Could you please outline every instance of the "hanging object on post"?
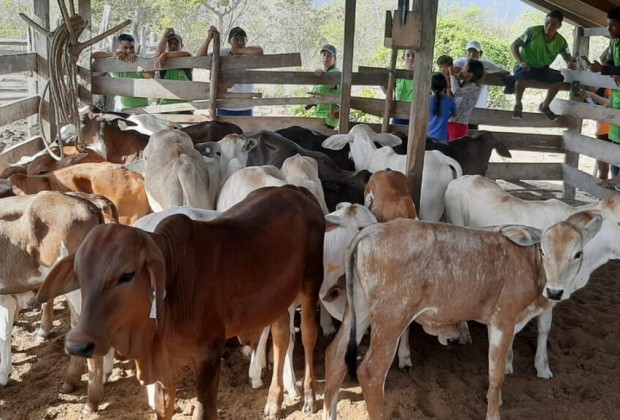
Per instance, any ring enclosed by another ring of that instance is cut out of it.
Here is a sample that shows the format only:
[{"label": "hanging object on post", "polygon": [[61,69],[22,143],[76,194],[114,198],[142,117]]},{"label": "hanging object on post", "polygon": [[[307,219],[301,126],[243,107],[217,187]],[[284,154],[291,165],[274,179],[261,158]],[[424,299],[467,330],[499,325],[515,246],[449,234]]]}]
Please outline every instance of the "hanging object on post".
[{"label": "hanging object on post", "polygon": [[386,17],[384,46],[389,48],[406,49],[419,49],[421,45],[421,29],[420,14],[416,10],[417,2],[413,1],[413,10],[409,10],[409,0],[399,0],[398,5],[398,10],[390,11],[386,11]]}]

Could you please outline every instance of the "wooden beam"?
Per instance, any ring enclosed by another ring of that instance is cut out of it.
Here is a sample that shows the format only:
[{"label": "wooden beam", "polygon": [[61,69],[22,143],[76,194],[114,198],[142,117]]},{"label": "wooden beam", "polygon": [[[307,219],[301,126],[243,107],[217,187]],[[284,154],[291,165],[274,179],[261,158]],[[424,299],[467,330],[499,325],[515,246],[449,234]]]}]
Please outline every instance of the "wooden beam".
[{"label": "wooden beam", "polygon": [[0,106],[0,127],[36,114],[39,112],[40,97],[35,95],[8,103]]},{"label": "wooden beam", "polygon": [[0,154],[0,171],[2,171],[12,164],[16,162],[24,156],[28,156],[33,155],[40,151],[45,147],[41,137],[37,136],[27,140],[5,147]]},{"label": "wooden beam", "polygon": [[550,108],[559,115],[581,119],[588,119],[596,121],[603,121],[615,125],[620,125],[620,110],[605,107],[597,105],[593,105],[586,103],[565,100],[555,98],[550,105]]},{"label": "wooden beam", "polygon": [[[91,0],[78,0],[78,14],[85,20],[86,24],[81,36],[84,39],[88,39],[92,38],[91,9]],[[87,89],[80,85],[79,92],[79,97],[83,104],[92,104],[92,93]],[[86,66],[88,73],[88,78],[86,79],[82,75],[82,79],[86,81],[86,83],[90,84],[90,55],[92,50],[92,46],[85,49],[83,53],[87,54],[88,59],[84,66]],[[78,74],[80,74],[81,65],[78,68]],[[73,5],[73,0],[69,1]]]},{"label": "wooden beam", "polygon": [[345,7],[344,36],[342,74],[340,85],[341,91],[339,104],[340,108],[339,133],[348,133],[349,129],[350,109],[351,88],[353,81],[352,77],[353,67],[353,59],[355,30],[356,8],[356,0],[345,0]]},{"label": "wooden beam", "polygon": [[601,199],[607,198],[613,195],[617,195],[618,191],[602,188],[598,183],[598,179],[594,177],[568,165],[562,164],[563,177],[565,182],[569,184]]},{"label": "wooden beam", "polygon": [[608,26],[601,26],[603,27],[585,28],[584,29],[584,36],[588,37],[601,36],[609,38]]},{"label": "wooden beam", "polygon": [[490,162],[485,176],[492,179],[501,179],[509,181],[514,180],[563,180],[562,163],[502,163]]},{"label": "wooden beam", "polygon": [[522,120],[512,120],[512,111],[508,111],[493,109],[488,109],[474,108],[470,118],[470,123],[505,127],[518,127],[522,129],[527,127],[538,128],[563,128],[569,126],[569,117],[560,117],[553,121],[549,121],[539,112],[532,113],[524,112]]},{"label": "wooden beam", "polygon": [[279,129],[286,128],[296,125],[328,134],[335,134],[335,131],[326,126],[323,118],[314,118],[292,117],[288,116],[282,117],[255,117],[218,117],[218,121],[233,123],[241,127],[244,132],[250,132],[262,130],[267,130],[274,131]]},{"label": "wooden beam", "polygon": [[556,135],[525,133],[499,132],[492,132],[493,135],[500,141],[505,144],[509,150],[518,151],[526,151],[552,153],[563,153],[563,139],[561,135]]},{"label": "wooden beam", "polygon": [[18,54],[13,54],[2,56],[0,56],[0,75],[22,72],[29,71],[35,71],[36,67],[36,53],[22,53]]},{"label": "wooden beam", "polygon": [[179,99],[205,99],[209,97],[209,83],[203,82],[194,82],[158,79],[135,79],[113,78],[97,76],[92,78],[92,94],[115,95],[150,98]]},{"label": "wooden beam", "polygon": [[620,166],[620,145],[618,144],[597,139],[575,133],[566,132],[563,136],[565,149],[575,153],[583,154],[599,160]]},{"label": "wooden beam", "polygon": [[588,71],[573,70],[567,69],[562,69],[561,72],[564,77],[564,81],[567,83],[575,82],[576,81],[583,85],[587,86],[609,88],[616,89],[620,88],[614,80],[612,76],[595,73]]},{"label": "wooden beam", "polygon": [[302,64],[300,53],[287,53],[285,54],[269,54],[260,56],[254,55],[234,55],[222,56],[222,70],[253,69],[272,68],[295,67],[300,67]]},{"label": "wooden beam", "polygon": [[605,22],[597,21],[592,21],[574,12],[569,7],[561,5],[568,3],[564,2],[558,5],[546,0],[521,0],[521,1],[534,7],[546,13],[552,10],[557,9],[563,13],[564,17],[564,21],[577,26],[588,27],[605,25]]}]

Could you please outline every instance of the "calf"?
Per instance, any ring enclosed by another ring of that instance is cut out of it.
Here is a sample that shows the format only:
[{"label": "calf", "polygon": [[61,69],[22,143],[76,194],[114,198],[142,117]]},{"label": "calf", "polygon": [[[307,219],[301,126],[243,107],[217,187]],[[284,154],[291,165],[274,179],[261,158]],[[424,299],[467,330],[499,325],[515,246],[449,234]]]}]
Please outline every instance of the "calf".
[{"label": "calf", "polygon": [[324,194],[318,174],[318,165],[315,159],[297,154],[286,159],[282,165],[281,169],[287,183],[308,189],[318,201],[324,213],[327,214],[328,210],[325,201]]},{"label": "calf", "polygon": [[376,172],[372,175],[367,184],[364,191],[365,199],[365,206],[369,208],[376,217],[379,222],[386,222],[398,218],[404,218],[417,219],[418,217],[411,195],[408,178],[402,173],[393,170],[389,169]]},{"label": "calf", "polygon": [[[466,320],[475,320],[487,324],[489,331],[489,378],[487,419],[499,419],[500,392],[503,381],[507,354],[514,335],[530,319],[541,311],[554,305],[556,301],[567,298],[579,285],[577,281],[579,269],[589,255],[587,244],[601,228],[601,216],[588,213],[579,213],[566,221],[558,223],[545,231],[541,239],[539,230],[523,226],[504,226],[498,231],[469,229],[444,224],[401,219],[368,227],[357,236],[347,250],[346,263],[348,305],[341,328],[326,352],[325,418],[335,419],[338,390],[346,372],[345,359],[353,378],[358,375],[371,420],[383,419],[384,381],[395,352],[397,340],[413,319],[427,325],[443,326]],[[360,366],[356,369],[357,347],[367,327],[371,326],[370,346]]]},{"label": "calf", "polygon": [[304,412],[313,411],[315,398],[314,387],[313,352],[318,332],[315,311],[322,275],[322,249],[325,221],[317,202],[304,188],[286,187],[260,189],[212,222],[195,222],[182,215],[168,217],[151,233],[120,225],[104,225],[92,231],[74,258],[68,257],[57,265],[39,291],[38,300],[46,301],[55,295],[80,287],[84,298],[81,318],[77,326],[67,334],[65,346],[68,353],[85,357],[105,354],[111,345],[122,355],[136,360],[137,376],[143,385],[159,382],[162,390],[156,401],[156,410],[160,418],[170,419],[173,413],[176,388],[189,369],[195,372],[198,397],[195,418],[218,419],[216,403],[221,357],[227,338],[254,332],[272,323],[274,347],[274,373],[264,415],[278,416],[282,401],[282,363],[290,337],[288,308],[297,298],[302,306],[302,334],[306,361]]},{"label": "calf", "polygon": [[165,129],[157,132],[151,136],[148,144],[144,150],[145,168],[144,183],[147,196],[151,209],[157,212],[171,207],[186,206],[208,209],[214,209],[214,201],[209,192],[209,175],[207,167],[202,155],[195,150],[192,142],[188,135],[178,130]]},{"label": "calf", "polygon": [[194,144],[209,142],[217,142],[224,138],[230,134],[235,134],[239,135],[243,134],[242,129],[233,123],[216,121],[206,121],[199,123],[190,125],[180,130],[188,134]]},{"label": "calf", "polygon": [[278,130],[275,132],[281,135],[292,141],[306,150],[311,151],[320,152],[328,156],[337,165],[342,169],[349,171],[355,171],[355,167],[353,161],[349,158],[350,150],[348,145],[339,150],[334,150],[322,147],[322,144],[329,136],[323,133],[298,126],[292,126],[287,128]]}]

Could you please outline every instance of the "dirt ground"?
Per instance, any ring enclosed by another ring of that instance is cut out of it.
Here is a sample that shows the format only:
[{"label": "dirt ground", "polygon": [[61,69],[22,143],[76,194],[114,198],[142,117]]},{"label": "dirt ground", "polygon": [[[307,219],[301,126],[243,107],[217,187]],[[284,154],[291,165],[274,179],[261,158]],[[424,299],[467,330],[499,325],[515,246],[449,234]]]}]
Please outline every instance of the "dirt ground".
[{"label": "dirt ground", "polygon": [[[515,374],[507,378],[504,385],[502,414],[504,419],[617,419],[620,405],[620,365],[618,355],[620,351],[620,291],[615,280],[620,276],[620,261],[612,261],[594,273],[587,287],[556,307],[549,343],[550,364],[555,377],[547,380],[537,378],[533,363],[536,344],[536,327],[531,322],[515,339]],[[63,339],[67,329],[68,312],[63,301],[56,303],[53,336],[47,341],[39,344],[34,336],[40,315],[38,309],[21,313],[13,332],[14,368],[9,385],[0,391],[0,419],[154,419],[155,415],[147,410],[145,391],[134,377],[133,363],[116,361],[110,382],[105,386],[104,402],[98,414],[82,415],[82,409],[86,399],[86,376],[74,395],[58,394],[68,359],[63,350]],[[487,343],[486,328],[482,325],[470,323],[473,345],[444,347],[414,324],[411,334],[413,370],[407,373],[399,371],[394,365],[387,376],[385,412],[388,419],[484,419],[487,381]],[[247,369],[249,363],[238,348],[229,348],[223,358],[218,403],[222,419],[261,419],[267,393],[266,389],[253,390],[248,383]],[[367,418],[360,387],[347,379],[341,392],[338,406],[339,418],[355,420]],[[195,395],[193,378],[188,377],[179,390],[174,419],[191,418]],[[330,339],[321,338],[317,349],[318,401],[322,409],[324,367],[323,353]],[[321,419],[322,410],[311,416],[302,414],[300,402],[286,399],[284,413],[286,419]],[[295,355],[297,378],[302,378],[303,358],[298,338]]]}]

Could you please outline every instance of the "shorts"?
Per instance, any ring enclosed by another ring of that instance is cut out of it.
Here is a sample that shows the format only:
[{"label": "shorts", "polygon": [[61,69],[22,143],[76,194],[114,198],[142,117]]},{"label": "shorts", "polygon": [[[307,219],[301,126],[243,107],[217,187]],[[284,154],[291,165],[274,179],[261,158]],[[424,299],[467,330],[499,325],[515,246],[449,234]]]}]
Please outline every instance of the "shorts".
[{"label": "shorts", "polygon": [[253,116],[253,111],[252,109],[242,110],[234,110],[220,109],[218,108],[216,112],[217,117],[218,116]]},{"label": "shorts", "polygon": [[597,134],[596,133],[595,138],[601,140],[608,142],[612,142],[611,138],[610,140],[608,134]]},{"label": "shorts", "polygon": [[392,125],[409,125],[409,119],[395,118],[393,118],[391,122]]},{"label": "shorts", "polygon": [[523,70],[523,69],[520,65],[516,65],[514,71],[514,76],[516,80],[525,80],[541,82],[542,83],[553,84],[561,82],[564,82],[564,78],[559,70],[552,69],[548,67],[536,68],[532,68],[528,71]]},{"label": "shorts", "polygon": [[467,136],[469,133],[468,124],[452,122],[448,122],[448,140],[451,141]]}]

